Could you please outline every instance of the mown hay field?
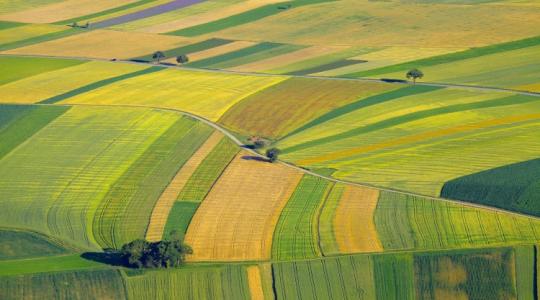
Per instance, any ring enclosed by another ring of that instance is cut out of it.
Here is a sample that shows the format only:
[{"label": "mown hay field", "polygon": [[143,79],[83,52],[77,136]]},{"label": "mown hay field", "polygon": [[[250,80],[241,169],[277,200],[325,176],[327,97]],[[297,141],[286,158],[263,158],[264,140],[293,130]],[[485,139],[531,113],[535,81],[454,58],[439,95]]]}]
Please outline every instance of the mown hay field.
[{"label": "mown hay field", "polygon": [[47,72],[28,77],[6,84],[2,85],[2,90],[3,96],[0,101],[6,103],[36,103],[95,82],[145,69],[146,66],[133,65],[129,64],[114,64],[107,62],[94,61],[81,64],[75,66]]},{"label": "mown hay field", "polygon": [[362,98],[393,89],[392,85],[381,83],[345,81],[337,81],[307,78],[291,78],[248,97],[234,106],[224,114],[219,121],[223,125],[237,132],[245,134],[257,134],[265,137],[276,138],[281,137],[311,120],[321,116],[328,112]]},{"label": "mown hay field", "polygon": [[176,70],[170,69],[126,80],[95,90],[91,93],[79,95],[62,102],[64,103],[113,105],[132,105],[167,108],[176,109],[196,114],[211,120],[217,120],[227,109],[247,96],[285,80],[285,77],[268,77],[192,71]]},{"label": "mown hay field", "polygon": [[1,225],[31,229],[60,238],[80,247],[94,249],[98,246],[93,237],[92,221],[100,203],[110,187],[149,146],[180,117],[173,113],[139,109],[112,109],[76,107],[69,110],[34,134],[0,161],[0,193],[5,196],[2,200]]},{"label": "mown hay field", "polygon": [[321,256],[321,252],[318,240],[319,214],[320,208],[323,202],[332,186],[329,182],[323,179],[309,175],[304,175],[282,211],[274,232],[274,236],[272,246],[272,258],[276,260],[289,260],[311,258]]},{"label": "mown hay field", "polygon": [[240,152],[226,169],[199,207],[190,224],[185,241],[193,247],[194,253],[189,260],[200,261],[216,260],[220,261],[251,260],[261,260],[270,258],[273,232],[279,218],[280,213],[296,187],[302,175],[300,172],[280,165],[271,164],[255,158],[244,152]]},{"label": "mown hay field", "polygon": [[425,249],[465,248],[507,245],[523,243],[536,243],[540,237],[540,225],[539,220],[533,218],[473,207],[445,201],[382,191],[376,208],[374,220],[378,235],[385,250],[412,249],[418,250]]},{"label": "mown hay field", "polygon": [[107,30],[93,30],[91,31],[77,34],[62,38],[10,50],[3,52],[11,54],[35,55],[96,58],[109,59],[115,58],[120,59],[127,59],[151,53],[157,49],[167,49],[174,48],[182,44],[186,41],[184,38],[171,36],[157,35],[142,33]]}]

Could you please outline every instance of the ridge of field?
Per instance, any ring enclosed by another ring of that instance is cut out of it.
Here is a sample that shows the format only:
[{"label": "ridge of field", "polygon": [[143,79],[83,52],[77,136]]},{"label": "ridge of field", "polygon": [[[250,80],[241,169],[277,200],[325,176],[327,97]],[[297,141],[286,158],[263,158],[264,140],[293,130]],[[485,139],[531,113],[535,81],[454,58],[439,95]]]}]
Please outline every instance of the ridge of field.
[{"label": "ridge of field", "polygon": [[[310,168],[329,168],[338,170],[332,176],[337,178],[412,191],[422,194],[438,196],[444,182],[472,173],[538,157],[538,117],[533,112],[539,110],[536,96],[510,96],[506,93],[483,92],[452,89],[440,89],[427,93],[402,97],[383,103],[355,110],[310,128],[279,142],[277,146],[284,151],[283,159]],[[301,149],[298,145],[315,145],[314,137],[320,138],[318,142],[332,139],[333,143]],[[352,134],[343,139],[326,138],[330,135],[338,136],[348,130]],[[478,149],[483,149],[483,153],[478,153]]]},{"label": "ridge of field", "polygon": [[291,78],[245,98],[232,107],[220,118],[219,123],[241,134],[259,135],[271,138],[279,138],[305,124],[309,121],[325,115],[358,99],[364,98],[396,87],[389,84],[374,82],[337,81],[308,78]]},{"label": "ridge of field", "polygon": [[60,0],[0,0],[0,20],[4,14],[17,12],[18,11],[22,11],[28,9],[42,6],[62,1]]},{"label": "ridge of field", "polygon": [[340,253],[381,252],[383,249],[374,222],[374,218],[379,196],[379,191],[375,189],[362,187],[346,186],[336,207],[333,218],[331,220],[336,243]]},{"label": "ridge of field", "polygon": [[295,1],[286,1],[275,4],[271,4],[256,8],[245,12],[220,19],[210,22],[170,32],[167,33],[173,35],[187,36],[191,37],[210,33],[245,24],[248,24],[282,12],[291,9],[295,9],[298,7],[314,4],[322,3],[335,0],[297,0]]},{"label": "ridge of field", "polygon": [[[540,80],[537,75],[540,71],[540,53],[540,38],[536,38],[536,46],[526,47],[514,50],[509,50],[451,62],[445,63],[423,68],[422,71],[426,74],[425,79],[431,81],[454,83],[462,84],[499,87],[517,89],[523,89],[535,92],[540,92]],[[395,78],[404,77],[404,73],[398,72],[381,75],[386,78]]]},{"label": "ridge of field", "polygon": [[12,27],[8,29],[4,29],[0,30],[0,36],[1,46],[5,44],[10,44],[19,41],[34,38],[43,35],[57,32],[66,30],[63,26],[59,26],[47,24],[25,24],[27,25]]},{"label": "ridge of field", "polygon": [[412,255],[408,254],[376,255],[372,256],[373,272],[372,270],[375,283],[376,299],[415,299],[414,294],[414,283],[413,260]]},{"label": "ridge of field", "polygon": [[145,66],[133,65],[128,64],[114,65],[108,62],[92,61],[73,66],[26,77],[22,79],[5,84],[1,86],[3,96],[1,101],[7,103],[34,103],[46,100],[65,93],[87,86],[92,83],[101,81],[141,70],[146,68]]},{"label": "ridge of field", "polygon": [[531,160],[520,162],[491,169],[453,179],[445,183],[441,190],[441,197],[460,200],[487,205],[520,212],[536,216],[540,216],[540,209],[538,206],[538,193],[540,189],[540,158],[536,158]]},{"label": "ridge of field", "polygon": [[[63,114],[69,109],[65,107],[45,107],[0,105],[0,119],[7,119],[3,116],[8,115],[8,119],[4,124],[0,124],[0,139],[2,142],[0,145],[0,160],[50,123]],[[14,120],[9,120],[12,116]]]},{"label": "ridge of field", "polygon": [[[526,276],[526,273],[519,273],[514,269],[519,256],[512,248],[503,248],[489,251],[481,250],[470,250],[461,252],[414,254],[414,260],[416,295],[419,299],[506,299],[532,299],[532,284],[530,290],[522,289],[516,289],[515,276]],[[528,275],[532,280],[532,266]],[[519,282],[527,283],[527,279]],[[530,252],[532,247],[528,246]]]},{"label": "ridge of field", "polygon": [[205,124],[186,117],[177,116],[177,120],[149,146],[145,152],[135,161],[129,167],[122,175],[110,188],[97,209],[98,213],[94,217],[93,223],[94,235],[98,243],[105,248],[119,248],[124,244],[138,238],[144,238],[150,219],[153,207],[162,193],[178,171],[184,164],[206,140],[212,134],[212,129]]},{"label": "ridge of field", "polygon": [[286,53],[299,49],[301,46],[281,44],[279,43],[263,42],[258,44],[216,56],[204,59],[188,64],[191,67],[205,68],[220,69],[224,69],[266,58]]},{"label": "ridge of field", "polygon": [[433,199],[407,195],[391,192],[381,191],[374,217],[375,224],[378,235],[385,250],[396,250],[413,249],[418,250],[499,246],[523,243],[537,243],[540,236],[540,225],[539,220],[520,215],[506,214],[502,212],[479,208]]},{"label": "ridge of field", "polygon": [[200,204],[206,196],[225,169],[239,151],[237,146],[227,138],[223,138],[198,166],[187,180],[182,189],[176,196],[177,200],[173,205],[168,217],[164,232],[166,233],[175,230],[185,235],[187,231],[190,222]]},{"label": "ridge of field", "polygon": [[84,24],[87,22],[90,24],[103,19],[108,18],[115,16],[132,12],[134,10],[138,10],[143,9],[149,6],[153,6],[168,0],[138,0],[136,1],[131,1],[129,3],[112,8],[93,13],[59,21],[52,24],[61,25],[66,25],[80,22]]},{"label": "ridge of field", "polygon": [[47,72],[78,65],[86,62],[83,61],[66,59],[54,59],[31,57],[33,58],[0,56],[0,65],[5,72],[0,72],[0,86],[4,85],[10,82],[22,79],[26,77],[32,76]]},{"label": "ridge of field", "polygon": [[57,241],[50,239],[44,235],[28,231],[5,229],[0,229],[0,261],[18,259],[23,259],[41,256],[51,256],[65,254],[73,251],[65,247]]},{"label": "ridge of field", "polygon": [[[214,131],[202,145],[191,156],[182,166],[167,185],[159,197],[153,208],[148,227],[146,231],[146,240],[153,241],[158,241],[167,236],[167,233],[171,231],[164,231],[168,217],[178,196],[191,176],[202,162],[208,155],[218,144],[223,138],[222,132]],[[186,233],[184,229],[182,233]]]},{"label": "ridge of field", "polygon": [[414,67],[423,68],[470,59],[499,53],[503,53],[507,51],[517,50],[529,47],[537,46],[540,42],[540,36],[534,36],[526,38],[492,44],[453,53],[446,54],[408,62],[365,71],[348,74],[344,76],[358,77],[380,76],[384,74],[394,73],[399,71],[404,74],[407,70]]},{"label": "ridge of field", "polygon": [[0,280],[0,298],[5,299],[88,299],[94,297],[97,299],[126,299],[125,288],[124,290],[122,278],[117,270],[97,270],[95,271],[82,271],[53,273],[33,274],[4,277]]},{"label": "ridge of field", "polygon": [[[230,7],[243,1],[241,0],[210,0],[209,1],[205,1],[187,7],[166,12],[156,15],[112,26],[109,28],[116,30],[136,31],[147,32],[146,28],[170,22],[177,22],[182,19],[199,17],[199,15]],[[154,34],[158,32],[150,32]]]},{"label": "ridge of field", "polygon": [[132,2],[135,0],[118,0],[114,1],[102,0],[69,0],[29,9],[22,11],[0,15],[0,19],[10,21],[33,23],[51,23],[79,16],[97,12]]},{"label": "ridge of field", "polygon": [[[227,40],[215,38],[210,39],[201,41],[182,46],[175,48],[162,51],[165,57],[162,59],[174,58],[179,55],[184,54],[190,54],[194,52],[197,52],[210,49],[227,44],[232,43],[232,40]],[[146,55],[133,58],[130,60],[139,61],[146,61],[148,62],[153,61],[153,53],[147,53]]]},{"label": "ridge of field", "polygon": [[[171,36],[146,34],[146,33],[116,31],[100,29],[96,30],[86,31],[79,29],[69,29],[60,33],[67,32],[80,33],[37,43],[40,41],[34,41],[28,46],[19,43],[15,49],[4,51],[4,53],[11,54],[36,55],[49,56],[72,57],[81,57],[105,59],[127,59],[147,54],[158,49],[168,49],[177,47],[186,41],[184,38]],[[1,44],[0,50],[6,50]]]},{"label": "ridge of field", "polygon": [[272,16],[219,31],[216,35],[221,38],[260,41],[271,41],[291,44],[314,45],[346,45],[367,48],[395,46],[417,48],[436,48],[442,45],[451,49],[479,47],[537,36],[540,23],[537,16],[540,10],[539,6],[495,5],[451,5],[440,3],[419,4],[415,2],[403,1],[371,1],[344,0],[320,3],[293,8]]},{"label": "ridge of field", "polygon": [[[179,118],[175,113],[140,109],[129,109],[73,107],[36,133],[29,139],[0,160],[0,193],[4,196],[0,200],[3,208],[0,212],[1,225],[30,229],[63,239],[79,247],[93,249],[97,248],[92,232],[92,220],[101,200],[106,194],[108,189],[147,148],[167,129]],[[40,107],[40,109],[65,109],[62,107]]]},{"label": "ridge of field", "polygon": [[102,28],[146,18],[172,11],[184,8],[198,3],[204,0],[174,0],[169,2],[168,2],[136,11],[107,19],[96,22],[92,24],[92,28]]},{"label": "ridge of field", "polygon": [[[174,31],[193,26],[208,23],[247,11],[269,4],[282,2],[284,0],[256,0],[242,1],[238,3],[235,1],[227,1],[228,5],[217,9],[213,9],[206,12],[202,12],[191,16],[187,16],[168,21],[163,21],[169,18],[169,14],[162,14],[163,19],[159,17],[151,18],[147,18],[149,22],[156,23],[146,27],[134,29],[137,31],[152,33],[162,33]],[[171,11],[170,16],[174,15]]]},{"label": "ridge of field", "polygon": [[282,262],[272,264],[275,291],[277,299],[314,299],[318,298],[325,299],[376,299],[375,294],[375,285],[373,273],[373,262],[370,256],[365,255],[363,256],[350,256],[336,257],[305,261]]},{"label": "ridge of field", "polygon": [[148,271],[142,275],[130,276],[124,276],[128,299],[209,299],[250,299],[247,274],[245,267],[237,265],[229,265],[227,266],[189,268],[172,270]]},{"label": "ridge of field", "polygon": [[272,258],[276,260],[289,260],[311,258],[321,256],[321,251],[318,240],[318,217],[320,208],[332,185],[325,179],[306,174],[304,175],[280,214],[279,219],[274,232],[272,247]]},{"label": "ridge of field", "polygon": [[293,192],[302,176],[300,172],[284,166],[271,164],[260,160],[246,152],[241,151],[225,170],[201,204],[194,216],[187,231],[186,242],[193,247],[194,253],[189,259],[195,261],[215,260],[228,261],[269,259],[271,254],[273,232],[279,218],[280,213]]},{"label": "ridge of field", "polygon": [[[90,93],[83,94],[73,97],[61,102],[62,103],[103,105],[133,105],[177,109],[198,115],[213,121],[217,120],[227,110],[233,105],[252,94],[285,80],[287,77],[268,77],[232,74],[226,74],[170,69],[129,79],[94,90]],[[182,85],[182,89],[177,88]],[[212,97],[207,96],[212,93]]]}]

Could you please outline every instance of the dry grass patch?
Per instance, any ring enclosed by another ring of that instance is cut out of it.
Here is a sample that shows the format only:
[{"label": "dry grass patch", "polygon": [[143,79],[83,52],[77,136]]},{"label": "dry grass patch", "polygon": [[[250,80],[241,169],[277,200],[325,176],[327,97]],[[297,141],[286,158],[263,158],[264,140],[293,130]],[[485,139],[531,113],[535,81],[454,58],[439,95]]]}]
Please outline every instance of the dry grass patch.
[{"label": "dry grass patch", "polygon": [[5,52],[12,54],[24,54],[54,56],[79,57],[101,58],[108,59],[114,58],[125,59],[145,55],[159,49],[169,49],[177,47],[185,42],[185,38],[174,36],[156,35],[132,32],[124,32],[108,30],[95,30],[87,33],[78,34],[60,39],[37,44],[15,49]]},{"label": "dry grass patch", "polygon": [[216,260],[220,261],[261,260],[270,258],[273,232],[281,211],[295,189],[302,176],[302,172],[277,164],[273,164],[254,159],[248,152],[242,151],[234,159],[217,182],[197,211],[190,224],[186,237],[186,242],[193,247],[194,254],[189,258],[194,261],[201,261]]},{"label": "dry grass patch", "polygon": [[152,241],[161,240],[170,211],[175,201],[186,183],[193,173],[204,159],[219,142],[224,136],[219,132],[215,131],[208,139],[181,168],[158,199],[152,213],[146,235],[146,239]]},{"label": "dry grass patch", "polygon": [[89,14],[98,12],[133,2],[136,0],[117,0],[113,1],[107,0],[69,0],[52,4],[18,12],[2,15],[0,17],[3,20],[31,23],[51,23]]},{"label": "dry grass patch", "polygon": [[258,266],[251,266],[247,268],[248,278],[248,282],[251,298],[251,299],[256,300],[264,300],[264,295],[261,276],[260,270]]},{"label": "dry grass patch", "polygon": [[370,188],[347,186],[344,191],[336,211],[334,221],[334,229],[336,239],[340,252],[344,253],[367,252],[378,252],[383,250],[381,243],[378,237],[374,222],[374,215],[378,200],[379,194],[378,190]]}]

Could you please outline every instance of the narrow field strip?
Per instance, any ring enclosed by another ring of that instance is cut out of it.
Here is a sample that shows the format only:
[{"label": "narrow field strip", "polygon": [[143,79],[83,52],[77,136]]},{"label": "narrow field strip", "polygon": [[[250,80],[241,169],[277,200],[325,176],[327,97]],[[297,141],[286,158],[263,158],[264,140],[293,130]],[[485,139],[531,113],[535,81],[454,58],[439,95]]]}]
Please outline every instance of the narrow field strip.
[{"label": "narrow field strip", "polygon": [[267,5],[234,15],[214,21],[170,32],[167,34],[192,37],[218,31],[252,22],[280,13],[289,9],[311,4],[322,3],[330,0],[298,0],[296,1],[288,1],[276,4]]},{"label": "narrow field strip", "polygon": [[413,257],[409,254],[393,254],[391,255],[375,255],[372,257],[373,271],[373,275],[375,283],[375,295],[377,296],[372,299],[390,299],[411,300],[415,299],[414,272]]},{"label": "narrow field strip", "polygon": [[116,248],[132,240],[144,237],[149,224],[153,208],[161,195],[178,171],[200,147],[212,133],[212,129],[203,123],[176,115],[177,121],[170,127],[146,150],[112,186],[98,208],[98,212],[93,221],[93,227],[96,238],[100,245]]},{"label": "narrow field strip", "polygon": [[71,24],[75,22],[80,22],[89,21],[95,18],[115,13],[121,12],[125,10],[132,9],[143,5],[148,3],[155,2],[155,0],[140,0],[136,1],[131,1],[129,3],[108,9],[102,10],[97,12],[84,15],[75,17],[68,19],[58,21],[52,24],[62,25],[66,25]]},{"label": "narrow field strip", "polygon": [[14,49],[33,46],[34,45],[42,43],[55,41],[64,38],[74,35],[80,34],[84,32],[82,29],[74,28],[69,28],[71,29],[66,29],[59,31],[52,32],[28,38],[7,43],[0,44],[0,51],[6,51],[6,53],[10,53],[9,50],[13,51]]},{"label": "narrow field strip", "polygon": [[257,44],[257,42],[245,41],[232,41],[231,43],[223,44],[225,45],[218,46],[197,52],[191,53],[189,56],[190,61],[197,61],[221,55],[253,46]]},{"label": "narrow field strip", "polygon": [[364,62],[360,60],[348,59],[342,59],[336,61],[317,66],[312,67],[305,69],[298,70],[293,72],[287,73],[289,75],[305,75],[322,72],[339,68],[352,65],[358,64]]},{"label": "narrow field strip", "polygon": [[279,56],[288,53],[294,52],[300,49],[306,48],[305,46],[289,44],[284,44],[280,46],[270,49],[235,59],[229,60],[225,62],[214,67],[214,68],[227,69],[233,69],[237,66],[242,65],[261,60],[271,57]]},{"label": "narrow field strip", "polygon": [[85,63],[86,62],[78,60],[62,59],[38,58],[17,57],[7,56],[0,56],[0,65],[5,72],[0,72],[0,86],[17,80],[47,72],[61,69]]},{"label": "narrow field strip", "polygon": [[[47,273],[72,270],[90,269],[101,268],[107,268],[103,264],[82,258],[79,254],[72,254],[68,255],[50,256],[35,258],[0,261],[0,276],[7,276],[28,274],[41,273]],[[4,280],[0,280],[1,283]]]},{"label": "narrow field strip", "polygon": [[15,22],[7,21],[0,21],[0,31],[2,31],[8,29],[17,27],[26,25],[26,23]]},{"label": "narrow field strip", "polygon": [[290,260],[316,257],[321,256],[318,240],[318,215],[320,207],[332,186],[329,182],[324,179],[310,175],[304,175],[291,197],[282,211],[274,232],[272,251],[272,258],[276,260]]},{"label": "narrow field strip", "polygon": [[378,237],[374,221],[375,212],[379,195],[379,191],[375,189],[347,186],[344,191],[341,199],[336,209],[333,224],[336,239],[340,253],[380,252],[384,250]]},{"label": "narrow field strip", "polygon": [[170,11],[183,8],[200,2],[203,0],[175,0],[173,1],[149,8],[124,15],[101,21],[92,24],[92,28],[102,28],[129,22],[161,14]]},{"label": "narrow field strip", "polygon": [[30,0],[32,1],[26,0],[10,0],[6,1],[3,1],[0,7],[0,14],[5,14],[18,12],[50,4],[59,2],[62,0]]},{"label": "narrow field strip", "polygon": [[255,45],[231,52],[227,53],[217,56],[204,59],[188,64],[190,67],[207,68],[215,68],[215,69],[227,67],[231,60],[233,63],[235,60],[258,53],[270,50],[276,48],[284,46],[284,44],[267,42],[263,42]]},{"label": "narrow field strip", "polygon": [[43,35],[61,31],[65,30],[66,28],[62,26],[58,26],[46,24],[32,24],[24,25],[23,23],[19,23],[25,26],[13,26],[8,29],[0,30],[0,47],[4,44],[10,44],[18,41],[30,39],[36,37]]},{"label": "narrow field strip", "polygon": [[146,68],[146,66],[133,65],[127,64],[116,66],[109,62],[95,61],[91,61],[86,63],[43,73],[28,77],[3,85],[2,88],[4,95],[0,102],[13,103],[38,103],[51,104],[71,96],[88,91],[103,85],[127,78],[136,71],[140,71]]},{"label": "narrow field strip", "polygon": [[131,78],[156,72],[163,70],[163,68],[159,67],[151,67],[144,69],[129,73],[98,81],[62,94],[49,98],[39,102],[39,103],[44,104],[53,104],[75,96],[80,94],[89,92],[102,87],[124,80]]},{"label": "narrow field strip", "polygon": [[[70,108],[66,107],[45,107],[0,105],[0,140],[2,141],[0,144],[0,160],[10,152],[22,143],[33,136],[37,132],[46,126],[51,122],[66,112]],[[5,118],[3,114],[8,114],[7,118],[15,115],[16,119],[4,125],[1,121]]]},{"label": "narrow field strip", "polygon": [[272,246],[272,235],[280,213],[302,176],[300,172],[281,165],[277,165],[255,159],[246,152],[240,152],[228,167],[201,204],[189,226],[185,241],[194,248],[194,254],[188,258],[193,261],[224,260],[236,261],[243,260],[261,260],[270,258]]},{"label": "narrow field strip", "polygon": [[345,189],[349,186],[341,183],[335,183],[325,200],[322,206],[319,218],[319,226],[318,230],[320,247],[323,256],[328,256],[334,254],[339,254],[340,250],[336,238],[334,226],[335,215]]},{"label": "narrow field strip", "polygon": [[152,211],[150,219],[149,225],[146,231],[146,239],[150,241],[157,241],[162,239],[169,214],[179,194],[188,180],[197,168],[223,137],[223,135],[219,132],[215,131],[187,161],[181,168],[163,192],[157,201]]},{"label": "narrow field strip", "polygon": [[[311,141],[288,148],[285,152],[291,152],[291,149],[298,150],[329,143],[342,139],[348,138],[373,131],[379,130],[422,119],[435,116],[465,111],[495,107],[508,106],[522,104],[530,102],[539,101],[538,97],[518,95],[514,95],[506,97],[477,102],[451,105],[419,111],[387,119],[361,127],[349,130],[341,133]],[[349,154],[341,153],[336,155],[339,157]],[[324,157],[334,157],[332,153]],[[318,161],[319,158],[313,158],[314,161]],[[356,150],[344,150],[354,152]],[[529,115],[531,119],[534,115]],[[321,157],[322,160],[327,159]]]},{"label": "narrow field strip", "polygon": [[251,266],[247,268],[247,274],[250,293],[251,299],[254,300],[263,300],[265,299],[263,289],[260,268],[259,270],[259,266]]},{"label": "narrow field strip", "polygon": [[[164,59],[170,58],[174,58],[176,56],[183,54],[190,54],[194,52],[197,52],[206,50],[225,45],[234,42],[231,40],[229,40],[214,38],[205,40],[195,43],[182,46],[175,48],[162,51],[166,57]],[[146,55],[133,58],[130,60],[139,61],[146,61],[148,62],[153,60],[152,58],[153,52]],[[192,58],[191,54],[189,58]]]},{"label": "narrow field strip", "polygon": [[520,115],[488,120],[480,122],[425,132],[379,143],[330,153],[316,157],[301,160],[297,163],[304,165],[339,159],[372,151],[375,151],[390,147],[417,142],[429,139],[439,138],[439,137],[483,129],[503,125],[507,125],[527,121],[535,120],[540,118],[540,114],[529,114],[525,115]]}]

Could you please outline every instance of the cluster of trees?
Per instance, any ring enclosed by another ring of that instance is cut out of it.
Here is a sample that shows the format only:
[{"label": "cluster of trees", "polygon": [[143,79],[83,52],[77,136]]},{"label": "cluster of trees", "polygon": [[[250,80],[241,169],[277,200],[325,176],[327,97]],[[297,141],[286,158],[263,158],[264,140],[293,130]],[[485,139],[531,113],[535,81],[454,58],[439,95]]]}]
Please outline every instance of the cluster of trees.
[{"label": "cluster of trees", "polygon": [[[153,53],[152,58],[155,62],[160,63],[160,60],[166,57],[163,51],[157,51]],[[189,62],[189,58],[187,55],[183,54],[182,54],[176,57],[176,59],[177,63],[182,64]]]},{"label": "cluster of trees", "polygon": [[90,27],[90,23],[88,22],[87,21],[84,25],[80,25],[76,22],[74,22],[70,25],[68,25],[74,28],[88,28]]},{"label": "cluster of trees", "polygon": [[171,234],[169,239],[156,242],[150,242],[142,239],[138,239],[124,245],[122,247],[120,251],[120,255],[123,265],[139,268],[168,268],[180,266],[184,261],[186,255],[193,253],[191,247],[183,243],[180,235],[175,231],[170,233]]},{"label": "cluster of trees", "polygon": [[[265,147],[270,143],[266,140],[258,136],[253,136],[249,138],[248,139],[248,140],[251,144],[247,146],[253,149],[261,149]],[[282,151],[277,148],[268,148],[265,153],[268,160],[268,161],[273,163],[277,161],[278,157],[281,152]]]}]

